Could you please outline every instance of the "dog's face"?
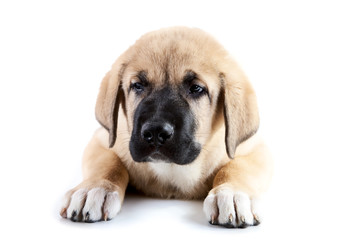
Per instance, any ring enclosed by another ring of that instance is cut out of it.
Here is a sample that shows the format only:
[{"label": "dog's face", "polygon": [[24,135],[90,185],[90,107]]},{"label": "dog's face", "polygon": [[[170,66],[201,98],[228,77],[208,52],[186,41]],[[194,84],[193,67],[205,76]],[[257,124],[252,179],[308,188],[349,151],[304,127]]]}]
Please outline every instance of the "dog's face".
[{"label": "dog's face", "polygon": [[[251,87],[236,64],[231,60],[225,50],[215,41],[211,37],[199,30],[183,28],[174,28],[146,34],[140,39],[115,62],[112,69],[104,78],[97,101],[96,114],[98,120],[109,132],[109,144],[111,148],[114,144],[118,135],[124,133],[117,133],[117,125],[122,124],[127,124],[129,143],[129,150],[134,161],[139,162],[148,162],[161,161],[183,165],[191,163],[198,157],[207,141],[212,137],[213,134],[226,124],[226,146],[229,157],[234,157],[236,146],[256,132],[258,125],[258,118],[255,97]],[[125,116],[126,122],[118,122],[119,104]]]},{"label": "dog's face", "polygon": [[[163,39],[159,48],[159,42],[152,42],[145,38],[147,45],[136,43],[139,45],[136,52],[127,66],[123,76],[123,91],[125,95],[127,120],[131,123],[131,138],[129,146],[132,158],[138,162],[159,161],[172,162],[178,164],[187,164],[195,160],[201,151],[202,146],[211,132],[212,117],[217,106],[217,99],[220,92],[220,78],[216,77],[216,72],[211,72],[214,68],[212,61],[199,62],[197,55],[189,51],[188,46],[170,37],[170,39]],[[192,46],[198,48],[201,46]]]},{"label": "dog's face", "polygon": [[151,81],[142,78],[140,82],[136,79],[130,87],[133,97],[141,99],[135,111],[133,119],[133,126],[130,143],[130,151],[133,159],[138,162],[158,161],[173,162],[179,164],[186,164],[191,162],[197,157],[201,150],[201,145],[195,140],[195,133],[197,130],[197,123],[188,98],[196,95],[201,96],[199,86],[195,85],[193,87],[183,86],[169,86],[165,83],[157,89],[151,86]]}]

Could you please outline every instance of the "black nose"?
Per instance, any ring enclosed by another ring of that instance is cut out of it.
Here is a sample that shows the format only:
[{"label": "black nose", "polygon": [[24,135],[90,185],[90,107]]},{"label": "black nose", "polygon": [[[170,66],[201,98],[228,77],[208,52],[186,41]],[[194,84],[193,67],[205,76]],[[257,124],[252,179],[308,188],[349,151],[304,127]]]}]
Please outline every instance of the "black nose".
[{"label": "black nose", "polygon": [[155,122],[147,122],[142,126],[141,131],[141,136],[147,143],[157,145],[162,145],[166,143],[166,141],[171,139],[174,133],[174,127],[170,124],[166,122],[165,123]]}]

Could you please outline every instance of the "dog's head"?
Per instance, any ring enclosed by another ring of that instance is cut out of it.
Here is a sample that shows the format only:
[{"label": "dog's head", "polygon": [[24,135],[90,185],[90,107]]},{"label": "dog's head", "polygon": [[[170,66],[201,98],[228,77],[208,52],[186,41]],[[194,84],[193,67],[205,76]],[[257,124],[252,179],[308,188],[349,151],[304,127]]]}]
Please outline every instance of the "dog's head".
[{"label": "dog's head", "polygon": [[[222,46],[216,42],[213,38],[200,30],[178,27],[153,32],[146,34],[117,59],[109,73],[104,77],[97,100],[96,109],[96,116],[101,125],[109,131],[109,147],[113,147],[119,134],[125,134],[117,131],[118,125],[125,124],[128,131],[129,149],[132,157],[136,162],[162,161],[180,164],[188,164],[195,160],[202,150],[202,146],[225,124],[226,128],[225,140],[228,157],[233,158],[237,146],[255,133],[259,123],[257,107],[255,95],[251,86],[238,66],[229,56]],[[118,111],[122,111],[127,122],[118,122]]]}]

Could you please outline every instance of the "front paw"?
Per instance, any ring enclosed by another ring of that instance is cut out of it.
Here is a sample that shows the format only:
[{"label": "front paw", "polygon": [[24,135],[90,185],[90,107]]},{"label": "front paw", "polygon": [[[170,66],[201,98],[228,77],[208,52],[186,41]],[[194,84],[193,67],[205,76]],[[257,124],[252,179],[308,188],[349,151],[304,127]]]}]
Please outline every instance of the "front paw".
[{"label": "front paw", "polygon": [[227,227],[236,228],[234,227],[244,228],[248,226],[254,226],[260,224],[258,209],[258,199],[252,199],[245,193],[241,191],[234,191],[231,187],[227,186],[219,186],[210,191],[204,202],[203,208],[207,218],[210,223],[214,225],[221,225]]},{"label": "front paw", "polygon": [[113,184],[105,181],[101,181],[96,183],[88,183],[84,182],[77,187],[71,190],[65,195],[63,205],[60,214],[63,218],[69,219],[75,222],[82,222],[80,221],[89,222],[106,221],[111,219],[117,215],[120,210],[122,201],[117,190],[117,187]]}]

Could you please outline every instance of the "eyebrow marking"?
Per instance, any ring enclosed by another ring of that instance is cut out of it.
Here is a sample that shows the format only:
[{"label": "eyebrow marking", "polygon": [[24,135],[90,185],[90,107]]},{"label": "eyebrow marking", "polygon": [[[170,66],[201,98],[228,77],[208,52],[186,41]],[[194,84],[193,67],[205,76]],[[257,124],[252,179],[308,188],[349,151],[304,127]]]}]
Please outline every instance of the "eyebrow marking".
[{"label": "eyebrow marking", "polygon": [[193,80],[197,79],[197,74],[191,70],[188,70],[185,75],[183,79],[183,81],[188,83],[193,81]]},{"label": "eyebrow marking", "polygon": [[147,84],[148,83],[147,72],[143,70],[141,71],[137,74],[137,78],[143,83]]}]

